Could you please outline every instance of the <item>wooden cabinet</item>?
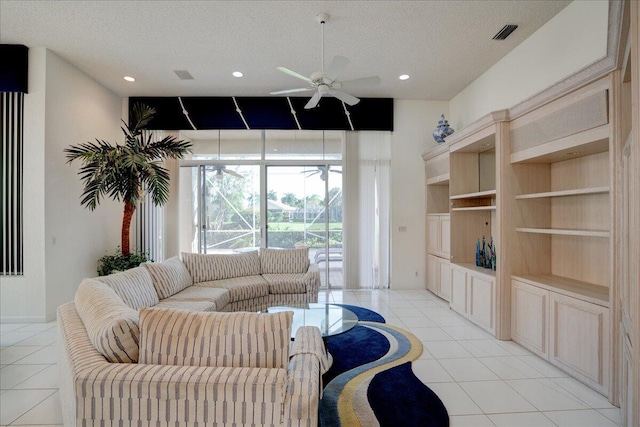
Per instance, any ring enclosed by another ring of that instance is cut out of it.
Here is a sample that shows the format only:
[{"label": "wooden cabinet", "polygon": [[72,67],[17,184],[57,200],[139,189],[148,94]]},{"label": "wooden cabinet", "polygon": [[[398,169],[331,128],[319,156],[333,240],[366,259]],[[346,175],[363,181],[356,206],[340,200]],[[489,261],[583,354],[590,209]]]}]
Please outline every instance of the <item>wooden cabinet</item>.
[{"label": "wooden cabinet", "polygon": [[607,395],[609,386],[609,312],[607,308],[555,293],[550,292],[550,308],[549,361],[601,393]]},{"label": "wooden cabinet", "polygon": [[483,272],[453,264],[450,265],[451,276],[451,291],[450,308],[469,319],[477,325],[490,332],[495,334],[495,302],[496,298],[495,293],[495,278]]},{"label": "wooden cabinet", "polygon": [[426,189],[427,253],[427,259],[426,288],[446,301],[450,300],[450,269],[449,265],[450,251],[450,226],[449,203],[449,144],[443,144],[423,155],[425,162]]},{"label": "wooden cabinet", "polygon": [[512,334],[513,340],[604,395],[608,395],[610,378],[609,363],[609,309],[600,305],[529,284],[518,280],[512,280]]},{"label": "wooden cabinet", "polygon": [[427,214],[428,233],[427,244],[428,253],[434,255],[444,258],[449,259],[450,245],[450,221],[449,214]]}]

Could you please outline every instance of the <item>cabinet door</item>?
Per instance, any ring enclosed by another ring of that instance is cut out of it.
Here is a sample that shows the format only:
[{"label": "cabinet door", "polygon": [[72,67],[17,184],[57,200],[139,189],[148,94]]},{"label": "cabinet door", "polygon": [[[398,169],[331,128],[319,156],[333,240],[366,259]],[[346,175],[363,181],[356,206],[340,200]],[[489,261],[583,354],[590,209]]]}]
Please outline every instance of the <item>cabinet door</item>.
[{"label": "cabinet door", "polygon": [[451,275],[450,262],[446,259],[438,258],[439,272],[439,291],[438,295],[446,301],[450,301],[451,289]]},{"label": "cabinet door", "polygon": [[466,270],[450,265],[451,281],[450,308],[457,312],[466,316],[467,310],[467,290],[466,288],[467,274]]},{"label": "cabinet door", "polygon": [[495,332],[495,323],[494,319],[495,309],[495,279],[489,279],[488,277],[476,275],[469,272],[468,279],[468,310],[469,318],[479,326],[493,333]]},{"label": "cabinet door", "polygon": [[427,247],[428,253],[438,255],[440,251],[440,239],[439,235],[440,227],[439,222],[440,224],[439,216],[435,215],[429,215],[427,219],[428,226]]},{"label": "cabinet door", "polygon": [[551,292],[550,297],[551,308],[550,313],[550,326],[549,361],[557,365],[588,385],[603,394],[608,396],[609,378],[609,317],[608,308],[603,307]]},{"label": "cabinet door", "polygon": [[439,285],[440,281],[439,274],[440,270],[439,265],[439,259],[433,255],[427,255],[427,289],[437,295],[439,294]]},{"label": "cabinet door", "polygon": [[539,356],[548,359],[549,310],[549,291],[514,280],[512,282],[512,339]]},{"label": "cabinet door", "polygon": [[440,217],[439,229],[440,233],[440,252],[442,257],[449,259],[450,255],[450,219],[449,215],[444,215]]}]

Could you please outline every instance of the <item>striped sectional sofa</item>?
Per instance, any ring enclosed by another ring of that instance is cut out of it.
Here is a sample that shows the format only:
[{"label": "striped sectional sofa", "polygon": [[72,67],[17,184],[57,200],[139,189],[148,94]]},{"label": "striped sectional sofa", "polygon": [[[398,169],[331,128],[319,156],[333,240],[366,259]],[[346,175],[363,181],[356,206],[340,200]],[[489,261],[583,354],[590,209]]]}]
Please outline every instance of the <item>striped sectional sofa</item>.
[{"label": "striped sectional sofa", "polygon": [[318,328],[301,327],[290,342],[292,313],[258,314],[258,310],[278,304],[317,302],[319,279],[318,267],[309,263],[307,249],[285,250],[262,249],[260,253],[254,252],[229,255],[182,254],[182,260],[176,257],[160,263],[148,263],[136,268],[108,276],[82,280],[73,302],[58,307],[60,395],[65,426],[165,426],[190,425],[233,426],[316,426],[318,421],[318,402],[321,391],[321,375],[327,368],[325,349]]}]

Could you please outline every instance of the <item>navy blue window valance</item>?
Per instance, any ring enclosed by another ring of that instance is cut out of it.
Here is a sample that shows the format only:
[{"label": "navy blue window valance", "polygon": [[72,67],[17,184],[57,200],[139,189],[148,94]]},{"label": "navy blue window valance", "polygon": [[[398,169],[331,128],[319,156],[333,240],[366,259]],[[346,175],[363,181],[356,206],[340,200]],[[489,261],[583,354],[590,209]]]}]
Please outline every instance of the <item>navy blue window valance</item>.
[{"label": "navy blue window valance", "polygon": [[0,44],[0,92],[9,92],[28,93],[28,47],[22,45]]},{"label": "navy blue window valance", "polygon": [[393,98],[361,98],[360,102],[354,106],[349,106],[332,97],[323,98],[316,109],[305,110],[304,106],[308,101],[308,97],[130,97],[129,102],[130,118],[133,105],[139,102],[150,106],[156,109],[156,115],[149,125],[150,129],[176,130],[237,129],[296,129],[319,130],[360,130],[393,131]]}]

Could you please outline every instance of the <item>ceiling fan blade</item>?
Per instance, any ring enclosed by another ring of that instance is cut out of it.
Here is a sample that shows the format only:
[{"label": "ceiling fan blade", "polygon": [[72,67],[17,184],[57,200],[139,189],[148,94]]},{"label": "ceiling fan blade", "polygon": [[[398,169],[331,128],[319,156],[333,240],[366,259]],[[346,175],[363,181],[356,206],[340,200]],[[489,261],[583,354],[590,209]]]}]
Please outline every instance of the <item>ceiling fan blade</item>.
[{"label": "ceiling fan blade", "polygon": [[315,88],[298,88],[296,89],[292,89],[270,92],[271,95],[275,95],[292,93],[310,91],[315,90]]},{"label": "ceiling fan blade", "polygon": [[223,171],[224,172],[228,174],[236,177],[239,178],[243,179],[245,177],[240,174],[234,171],[225,168]]},{"label": "ceiling fan blade", "polygon": [[342,101],[351,106],[355,105],[360,102],[360,99],[340,90],[331,89],[327,93]]},{"label": "ceiling fan blade", "polygon": [[329,83],[335,80],[338,75],[342,73],[350,62],[347,58],[342,56],[337,55],[333,57],[333,58],[328,68],[325,73],[325,83]]},{"label": "ceiling fan blade", "polygon": [[[373,86],[381,84],[381,78],[377,76],[366,77],[338,82],[340,88],[352,88],[368,86]],[[338,85],[334,86],[335,87]]]},{"label": "ceiling fan blade", "polygon": [[278,70],[284,73],[297,78],[308,82],[311,83],[311,81],[309,78],[302,75],[296,72],[285,67],[277,67]]},{"label": "ceiling fan blade", "polygon": [[316,92],[311,98],[304,108],[306,109],[310,109],[316,107],[322,96],[319,92]]}]

